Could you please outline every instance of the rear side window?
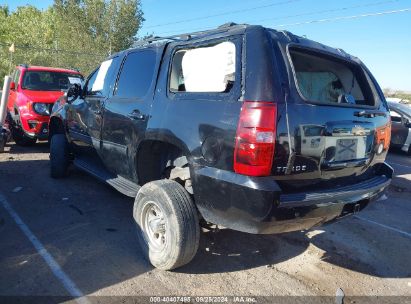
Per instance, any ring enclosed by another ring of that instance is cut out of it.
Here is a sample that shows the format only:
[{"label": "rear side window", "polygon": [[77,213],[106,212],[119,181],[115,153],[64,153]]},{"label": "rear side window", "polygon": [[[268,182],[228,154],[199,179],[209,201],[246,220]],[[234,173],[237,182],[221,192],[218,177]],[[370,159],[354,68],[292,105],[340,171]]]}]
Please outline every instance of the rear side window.
[{"label": "rear side window", "polygon": [[316,52],[294,48],[290,48],[290,55],[294,71],[296,84],[300,95],[306,100],[316,103],[331,104],[348,104],[374,106],[375,104],[374,96],[368,80],[363,70],[359,65],[342,60],[335,57]]},{"label": "rear side window", "polygon": [[169,81],[169,87],[171,92],[228,92],[233,86],[235,80],[236,58],[236,48],[234,43],[226,41],[213,45],[188,49],[183,49],[179,50],[174,54],[171,69]]},{"label": "rear side window", "polygon": [[156,62],[156,53],[152,50],[143,50],[128,54],[123,65],[118,81],[115,96],[123,98],[141,98],[145,96],[150,88],[154,77]]}]

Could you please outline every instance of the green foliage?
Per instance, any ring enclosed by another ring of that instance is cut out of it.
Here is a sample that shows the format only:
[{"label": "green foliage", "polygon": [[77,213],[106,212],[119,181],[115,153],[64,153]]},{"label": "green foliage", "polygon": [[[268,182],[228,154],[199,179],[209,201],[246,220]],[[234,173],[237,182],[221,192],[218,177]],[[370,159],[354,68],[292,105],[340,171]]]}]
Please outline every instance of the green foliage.
[{"label": "green foliage", "polygon": [[111,54],[130,47],[135,42],[137,33],[144,20],[140,0],[55,0],[53,5],[43,12],[30,5],[19,7],[11,13],[7,6],[0,6],[0,79],[10,72],[10,55],[9,48],[13,42],[16,50],[12,55],[12,67],[22,63],[37,65],[71,68],[76,68],[86,75],[106,57]]},{"label": "green foliage", "polygon": [[387,88],[383,90],[385,97],[396,98],[402,99],[404,102],[405,103],[411,103],[411,94],[410,92],[406,92],[394,90],[392,90],[388,88]]},{"label": "green foliage", "polygon": [[405,93],[400,91],[396,93],[389,97],[399,98],[405,101],[411,102],[411,94],[407,93]]}]

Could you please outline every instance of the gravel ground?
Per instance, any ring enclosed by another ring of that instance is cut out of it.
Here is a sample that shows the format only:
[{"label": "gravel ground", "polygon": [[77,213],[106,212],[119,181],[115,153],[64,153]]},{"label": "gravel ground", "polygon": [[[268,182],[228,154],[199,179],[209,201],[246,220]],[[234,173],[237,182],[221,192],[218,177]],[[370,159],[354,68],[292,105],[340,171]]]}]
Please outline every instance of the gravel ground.
[{"label": "gravel ground", "polygon": [[[126,301],[122,296],[227,296],[230,301],[242,301],[237,296],[250,296],[242,300],[261,302],[307,301],[335,303],[336,290],[340,287],[350,300],[343,303],[411,303],[411,200],[411,158],[399,152],[389,154],[388,161],[396,169],[396,176],[387,194],[387,199],[376,202],[360,214],[310,231],[268,236],[251,235],[228,230],[202,233],[199,253],[190,264],[171,272],[164,272],[154,269],[143,258],[136,240],[134,223],[131,215],[133,201],[76,169],[72,169],[68,178],[56,181],[49,177],[48,146],[44,143],[25,149],[9,143],[5,153],[0,154],[0,201],[6,202],[56,263],[64,277],[46,263],[38,249],[34,247],[10,213],[0,203],[0,302],[7,296],[36,296],[34,302],[50,300],[50,296],[71,296],[70,287],[64,285],[64,278],[72,282],[81,294],[89,296],[86,301],[106,299],[110,302]],[[127,299],[156,301],[156,299],[132,297]],[[62,302],[67,298],[53,298],[52,302]],[[206,299],[194,298],[198,302],[206,302]],[[258,298],[258,296],[276,296],[272,298]],[[11,297],[8,301],[18,299]]]}]

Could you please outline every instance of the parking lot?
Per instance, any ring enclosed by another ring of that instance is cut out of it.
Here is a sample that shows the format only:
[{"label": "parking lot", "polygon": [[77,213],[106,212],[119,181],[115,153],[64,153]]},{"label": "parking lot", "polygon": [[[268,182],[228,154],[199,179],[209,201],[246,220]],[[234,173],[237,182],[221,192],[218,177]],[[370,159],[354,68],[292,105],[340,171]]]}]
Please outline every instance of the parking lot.
[{"label": "parking lot", "polygon": [[341,288],[347,297],[368,296],[355,303],[385,301],[395,303],[408,303],[411,299],[411,199],[411,157],[395,151],[389,155],[388,161],[395,169],[395,177],[385,199],[376,202],[365,211],[339,222],[305,232],[299,232],[280,235],[250,235],[233,231],[206,232],[202,234],[199,252],[190,264],[171,272],[164,272],[154,269],[143,258],[136,240],[132,211],[133,201],[76,169],[72,168],[68,179],[54,180],[49,177],[48,146],[42,143],[30,148],[18,147],[11,143],[0,156],[0,296],[70,296],[74,294],[92,296],[316,296],[335,296],[337,288]]}]

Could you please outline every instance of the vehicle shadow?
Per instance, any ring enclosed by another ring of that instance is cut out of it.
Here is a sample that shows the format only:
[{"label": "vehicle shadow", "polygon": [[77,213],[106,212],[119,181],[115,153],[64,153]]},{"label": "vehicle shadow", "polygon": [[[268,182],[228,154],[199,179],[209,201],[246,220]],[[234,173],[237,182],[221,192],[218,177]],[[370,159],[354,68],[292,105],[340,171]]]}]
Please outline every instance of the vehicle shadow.
[{"label": "vehicle shadow", "polygon": [[[49,160],[20,160],[18,161],[0,161],[0,191],[15,211],[65,272],[85,294],[91,293],[130,279],[152,270],[151,265],[144,259],[137,241],[135,224],[132,215],[133,200],[120,194],[111,188],[97,181],[79,170],[71,169],[69,178],[57,179],[49,178]],[[50,269],[40,257],[34,247],[19,229],[15,222],[0,203],[0,234],[2,238],[0,245],[0,294],[23,295],[30,292],[55,295],[57,291],[48,286],[48,282],[59,282],[50,276]],[[23,290],[24,284],[15,282],[32,282],[34,287],[28,285]]]},{"label": "vehicle shadow", "polygon": [[[325,252],[320,260],[354,271],[378,277],[410,277],[411,271],[406,252],[411,252],[409,239],[393,238],[377,229],[371,228],[352,218],[322,227],[323,232],[310,239],[304,231],[277,235],[254,235],[223,229],[218,232],[202,232],[199,250],[192,262],[170,274],[156,270],[146,261],[137,240],[135,223],[132,217],[133,199],[124,196],[79,170],[71,170],[68,178],[55,180],[49,177],[48,159],[47,160],[5,161],[0,163],[0,191],[7,199],[25,223],[69,276],[85,294],[91,293],[137,277],[145,273],[154,271],[156,276],[144,276],[145,280],[138,280],[139,288],[143,290],[149,290],[159,276],[169,277],[190,274],[206,274],[241,271],[264,266],[270,266],[289,260],[306,252],[311,243]],[[25,258],[38,254],[24,236],[21,243],[15,243],[12,233],[0,241],[0,282],[13,282],[20,280],[24,269],[32,270],[38,281],[49,272],[45,263]],[[5,227],[16,226],[0,205],[0,218],[4,219],[0,227],[0,233],[4,235]],[[14,285],[0,284],[0,295],[14,290]],[[12,192],[17,186],[22,187],[18,192]],[[35,174],[27,174],[28,168]],[[21,264],[23,259],[29,262]],[[402,250],[398,257],[399,247]]]},{"label": "vehicle shadow", "polygon": [[393,147],[392,145],[389,149],[389,154],[392,154],[402,156],[408,157],[409,155],[408,153],[397,147]]},{"label": "vehicle shadow", "polygon": [[325,262],[358,272],[382,278],[411,278],[411,265],[409,261],[409,252],[411,252],[411,244],[410,240],[411,228],[408,217],[411,213],[411,205],[408,204],[411,191],[411,181],[409,177],[411,173],[411,161],[407,153],[395,148],[391,148],[386,161],[394,167],[394,176],[386,194],[386,200],[374,202],[358,215],[318,228],[325,232],[310,238],[311,243],[325,252],[322,258]]},{"label": "vehicle shadow", "polygon": [[[400,175],[401,176],[396,176],[392,181],[389,187],[389,190],[392,197],[398,197],[404,195],[410,195],[411,191],[411,184],[410,180]],[[407,169],[409,170],[406,174],[411,174],[411,169]]]},{"label": "vehicle shadow", "polygon": [[16,144],[13,142],[8,142],[5,147],[9,147],[9,149],[8,153],[13,154],[20,154],[41,153],[48,153],[49,151],[49,143],[46,141],[42,141],[30,146],[20,146]]},{"label": "vehicle shadow", "polygon": [[352,219],[346,219],[338,223],[323,226],[319,229],[323,232],[314,236],[310,241],[313,245],[320,249],[324,252],[321,258],[322,261],[339,267],[372,276],[382,278],[411,278],[411,266],[409,262],[409,251],[411,248],[409,239],[393,234],[388,231],[381,230],[381,228],[368,225],[360,218],[353,217]]},{"label": "vehicle shadow", "polygon": [[[263,266],[271,267],[277,264],[291,259],[304,253],[310,245],[314,245],[321,253],[319,259],[323,262],[359,273],[382,278],[411,278],[411,265],[407,262],[408,258],[407,250],[411,250],[409,239],[388,237],[375,243],[376,235],[382,234],[364,225],[354,218],[349,218],[317,228],[321,232],[309,238],[306,232],[296,232],[277,235],[252,235],[229,230],[221,230],[217,233],[209,232],[202,234],[199,251],[191,263],[174,271],[183,273],[198,274],[204,274],[239,271]],[[386,246],[392,246],[387,250]]]},{"label": "vehicle shadow", "polygon": [[198,252],[193,261],[189,264],[175,271],[178,272],[196,274],[231,272],[265,266],[269,267],[273,265],[293,258],[303,253],[307,248],[309,244],[309,239],[305,237],[304,233],[298,232],[279,235],[256,235],[239,232],[227,229],[222,229],[217,232],[208,231],[202,233]]},{"label": "vehicle shadow", "polygon": [[325,252],[322,259],[328,263],[369,275],[385,278],[411,278],[411,266],[409,259],[411,248],[410,236],[411,232],[411,226],[408,221],[411,213],[411,206],[408,202],[411,191],[411,181],[400,174],[394,177],[392,182],[385,195],[385,199],[374,202],[363,211],[358,214],[318,228],[325,233],[317,234],[310,239],[311,243]]}]

